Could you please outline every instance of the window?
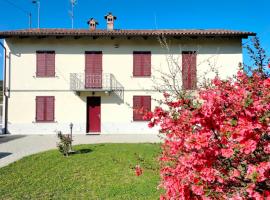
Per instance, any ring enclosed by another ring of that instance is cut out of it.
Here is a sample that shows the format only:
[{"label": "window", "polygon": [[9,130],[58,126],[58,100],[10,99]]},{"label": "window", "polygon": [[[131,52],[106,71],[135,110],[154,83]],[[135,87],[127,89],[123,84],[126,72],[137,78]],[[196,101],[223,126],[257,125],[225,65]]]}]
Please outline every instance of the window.
[{"label": "window", "polygon": [[37,96],[36,99],[36,121],[39,122],[53,122],[54,120],[54,110],[55,98],[52,96]]},{"label": "window", "polygon": [[133,75],[134,77],[138,77],[151,76],[151,52],[149,51],[134,51],[133,54]]},{"label": "window", "polygon": [[[144,112],[149,111],[151,111],[151,96],[133,96],[133,121],[148,121],[144,119],[143,120]],[[143,112],[140,112],[141,111]]]},{"label": "window", "polygon": [[55,52],[53,51],[37,51],[36,54],[36,76],[39,77],[54,77],[55,75]]},{"label": "window", "polygon": [[197,56],[196,52],[192,51],[183,51],[182,54],[182,88],[185,90],[192,90],[196,89],[197,82],[196,71],[196,58]]}]

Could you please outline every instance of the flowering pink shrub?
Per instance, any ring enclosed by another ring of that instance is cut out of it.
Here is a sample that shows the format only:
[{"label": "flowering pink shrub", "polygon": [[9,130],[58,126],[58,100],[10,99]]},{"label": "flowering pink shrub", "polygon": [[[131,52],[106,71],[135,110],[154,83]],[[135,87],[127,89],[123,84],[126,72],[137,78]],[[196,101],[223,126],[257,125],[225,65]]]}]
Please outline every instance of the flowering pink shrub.
[{"label": "flowering pink shrub", "polygon": [[167,191],[161,197],[161,199],[179,200],[182,199],[201,199],[205,200],[216,199],[230,199],[234,200],[249,199],[263,200],[264,199],[270,199],[270,78],[262,78],[259,73],[254,73],[251,78],[239,70],[236,80],[228,80],[224,81],[216,78],[212,81],[212,85],[208,88],[204,89],[198,91],[198,97],[182,97],[173,101],[169,94],[164,94],[165,99],[164,102],[168,109],[157,107],[153,113],[147,116],[152,118],[148,127],[159,126],[161,134],[165,136],[165,141],[163,145],[163,152],[161,158],[161,175],[162,179],[161,186]]}]

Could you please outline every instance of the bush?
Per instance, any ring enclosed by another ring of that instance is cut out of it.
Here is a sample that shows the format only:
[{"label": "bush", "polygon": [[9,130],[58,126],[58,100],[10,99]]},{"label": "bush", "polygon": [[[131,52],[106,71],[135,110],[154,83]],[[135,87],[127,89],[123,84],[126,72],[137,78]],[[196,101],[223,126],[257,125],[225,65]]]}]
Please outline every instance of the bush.
[{"label": "bush", "polygon": [[60,141],[57,145],[57,146],[59,150],[64,156],[68,156],[70,151],[71,151],[72,140],[70,135],[68,134],[66,135],[62,134],[61,130],[59,133],[58,131],[58,137],[60,140]]},{"label": "bush", "polygon": [[248,76],[241,71],[239,71],[235,79],[226,80],[214,79],[209,87],[198,91],[198,97],[192,97],[184,95],[175,100],[168,94],[165,94],[164,107],[157,107],[151,116],[149,127],[160,126],[160,132],[165,138],[162,155],[160,159],[161,165],[161,175],[162,179],[161,186],[166,192],[160,198],[173,200],[184,199],[256,199],[261,200],[270,198],[270,82],[270,78],[262,77],[260,73],[254,71],[253,76]]}]

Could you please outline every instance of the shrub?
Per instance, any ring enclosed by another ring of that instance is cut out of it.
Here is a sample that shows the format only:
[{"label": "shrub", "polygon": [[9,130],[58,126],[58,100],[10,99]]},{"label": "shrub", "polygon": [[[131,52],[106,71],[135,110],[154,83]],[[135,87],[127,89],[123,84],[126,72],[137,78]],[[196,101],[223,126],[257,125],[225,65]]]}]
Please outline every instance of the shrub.
[{"label": "shrub", "polygon": [[61,130],[59,133],[58,131],[58,137],[60,140],[60,141],[57,145],[57,146],[59,150],[64,156],[68,156],[70,151],[71,151],[72,140],[70,135],[68,134],[66,135],[62,134]]},{"label": "shrub", "polygon": [[165,189],[165,194],[161,196],[161,199],[206,199],[255,199],[262,200],[270,197],[270,112],[270,78],[262,77],[260,73],[254,71],[253,76],[248,76],[241,71],[239,71],[235,79],[226,80],[214,79],[209,87],[198,91],[198,97],[183,95],[175,100],[168,94],[164,94],[165,98],[163,107],[156,107],[150,117],[152,117],[148,127],[160,126],[160,132],[164,137],[163,151],[160,159],[161,165],[161,187]]}]

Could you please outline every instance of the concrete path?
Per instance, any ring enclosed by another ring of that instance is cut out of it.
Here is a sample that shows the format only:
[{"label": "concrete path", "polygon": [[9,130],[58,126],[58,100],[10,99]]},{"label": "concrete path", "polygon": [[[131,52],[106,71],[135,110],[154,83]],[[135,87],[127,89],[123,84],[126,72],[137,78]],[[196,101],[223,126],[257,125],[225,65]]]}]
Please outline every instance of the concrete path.
[{"label": "concrete path", "polygon": [[[33,154],[51,149],[55,149],[57,144],[58,140],[56,135],[0,135],[0,168],[7,165],[26,156]],[[160,138],[156,135],[152,134],[120,134],[104,135],[74,135],[73,140],[73,145],[80,144],[87,144],[108,143],[156,143],[161,142]]]}]

